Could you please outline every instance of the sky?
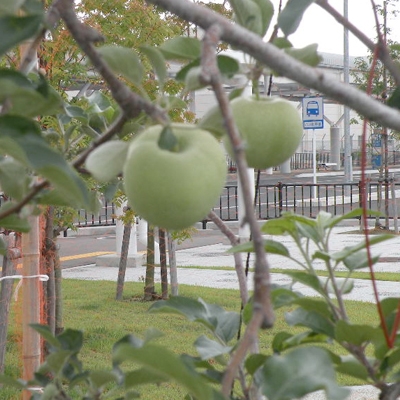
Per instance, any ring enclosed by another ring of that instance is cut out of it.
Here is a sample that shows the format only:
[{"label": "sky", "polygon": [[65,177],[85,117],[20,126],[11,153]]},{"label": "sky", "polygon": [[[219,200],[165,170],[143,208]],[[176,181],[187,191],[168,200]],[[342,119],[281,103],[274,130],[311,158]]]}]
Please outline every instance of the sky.
[{"label": "sky", "polygon": [[[344,29],[327,12],[313,3],[307,10],[298,29],[289,39],[295,47],[303,47],[313,43],[318,43],[318,51],[330,53],[343,54],[344,40],[343,35]],[[376,37],[375,21],[370,0],[347,0],[348,4],[348,20],[372,40]],[[364,56],[368,54],[368,50],[359,40],[349,33],[349,52],[351,56]],[[400,42],[400,14],[396,20],[392,17],[388,17],[387,25],[393,31],[392,36],[393,40]],[[343,14],[344,0],[329,0],[330,5]],[[279,0],[271,0],[275,6],[275,10],[278,10]],[[384,0],[374,0],[375,4],[382,5]],[[212,0],[221,2],[224,0]],[[286,5],[286,0],[282,2]],[[270,32],[268,30],[267,39]]]},{"label": "sky", "polygon": [[[342,54],[344,44],[343,31],[343,27],[336,22],[327,12],[313,3],[307,10],[298,29],[290,38],[291,41],[295,47],[303,47],[312,43],[318,43],[318,51],[323,52]],[[370,0],[348,0],[348,19],[360,30],[373,40],[376,36],[375,23]],[[349,32],[349,52],[351,56],[362,56],[368,54],[367,48],[356,38]],[[387,24],[393,31],[393,39],[400,42],[400,29],[396,27],[400,20],[400,15],[396,21],[393,17],[389,18]],[[329,4],[343,14],[344,0],[329,0]],[[276,9],[278,8],[279,0],[273,0]],[[382,0],[376,0],[375,4],[382,4]]]}]

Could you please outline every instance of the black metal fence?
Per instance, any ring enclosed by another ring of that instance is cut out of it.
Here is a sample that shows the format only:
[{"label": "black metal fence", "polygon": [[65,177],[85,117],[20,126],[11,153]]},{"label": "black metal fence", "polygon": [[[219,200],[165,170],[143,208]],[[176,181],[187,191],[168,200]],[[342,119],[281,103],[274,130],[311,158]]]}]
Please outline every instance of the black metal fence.
[{"label": "black metal fence", "polygon": [[104,201],[103,204],[98,213],[95,214],[89,213],[85,210],[79,210],[77,218],[75,224],[78,227],[101,226],[111,226],[116,224],[116,207],[114,203],[110,202]]},{"label": "black metal fence", "polygon": [[[321,210],[336,215],[344,214],[361,206],[361,182],[353,183],[293,184],[280,182],[274,185],[260,185],[257,190],[255,202],[255,210],[258,219],[265,220],[277,218],[285,211],[289,211],[309,217],[315,217]],[[367,186],[367,203],[368,209],[376,211],[387,212],[389,218],[393,218],[397,213],[400,201],[400,183],[392,182],[369,182]],[[96,215],[83,210],[78,210],[78,216],[75,223],[77,227],[111,226],[116,224],[116,208],[114,203],[104,202],[100,210]],[[238,187],[235,185],[226,186],[213,210],[223,221],[238,221],[239,207]],[[203,220],[203,228],[208,221]]]}]

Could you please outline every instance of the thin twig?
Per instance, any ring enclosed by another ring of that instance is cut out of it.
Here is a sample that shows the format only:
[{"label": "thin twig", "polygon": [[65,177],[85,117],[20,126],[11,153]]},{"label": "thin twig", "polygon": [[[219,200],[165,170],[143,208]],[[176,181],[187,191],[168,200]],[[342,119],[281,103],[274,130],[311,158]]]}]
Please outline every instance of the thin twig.
[{"label": "thin twig", "polygon": [[[247,279],[243,265],[243,262],[241,253],[234,253],[235,268],[238,279],[239,288],[241,297],[242,304],[247,304],[249,297],[247,283]],[[208,217],[229,240],[232,246],[235,246],[239,244],[239,240],[236,236],[229,228],[217,215],[213,210],[208,215]]]},{"label": "thin twig", "polygon": [[253,299],[253,315],[244,335],[226,370],[224,377],[222,390],[225,395],[229,394],[238,368],[249,348],[257,342],[257,333],[260,327],[266,328],[272,326],[274,321],[274,314],[271,302],[271,281],[268,263],[266,257],[262,236],[255,217],[250,184],[247,172],[247,164],[241,139],[234,121],[228,98],[224,90],[217,64],[215,50],[221,31],[219,25],[213,25],[207,30],[203,39],[202,68],[202,77],[205,82],[211,84],[220,107],[227,129],[228,134],[233,148],[239,176],[243,190],[246,219],[250,226],[255,250],[254,294]]}]

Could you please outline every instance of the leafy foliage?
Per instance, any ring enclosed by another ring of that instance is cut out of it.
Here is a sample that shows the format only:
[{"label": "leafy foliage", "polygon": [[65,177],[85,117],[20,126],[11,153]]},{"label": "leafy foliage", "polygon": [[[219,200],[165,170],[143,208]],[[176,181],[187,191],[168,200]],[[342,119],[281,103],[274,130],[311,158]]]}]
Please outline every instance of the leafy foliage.
[{"label": "leafy foliage", "polygon": [[[1,61],[0,78],[0,185],[6,200],[0,206],[0,224],[3,229],[28,232],[28,213],[39,213],[41,205],[61,206],[66,215],[71,208],[94,208],[96,203],[95,189],[104,188],[111,196],[118,190],[118,179],[127,151],[127,140],[151,123],[148,113],[163,121],[193,121],[194,115],[188,109],[187,93],[203,86],[201,65],[203,50],[196,26],[163,12],[142,0],[119,0],[111,2],[92,0],[77,2],[76,10],[81,28],[86,25],[86,34],[95,29],[105,34],[104,43],[91,46],[87,54],[77,45],[64,23],[48,32],[37,49],[39,61],[38,69],[34,60],[20,71],[22,46],[32,39],[40,39],[45,23],[42,1],[37,0],[4,0],[0,6]],[[379,258],[370,256],[366,241],[332,253],[329,244],[330,232],[343,219],[362,214],[358,211],[339,218],[323,212],[314,219],[286,213],[281,219],[269,221],[262,227],[262,234],[273,236],[289,235],[298,247],[303,259],[295,258],[278,239],[265,238],[264,246],[267,251],[294,261],[302,269],[288,272],[294,283],[302,283],[315,291],[315,298],[304,298],[291,287],[276,287],[270,298],[276,308],[287,307],[286,323],[303,328],[299,334],[278,333],[273,340],[273,352],[251,354],[240,359],[239,374],[234,373],[241,388],[231,387],[231,397],[249,398],[254,389],[274,400],[298,398],[317,390],[324,389],[330,399],[342,399],[347,390],[337,386],[334,373],[339,372],[362,379],[384,389],[389,388],[388,381],[398,384],[400,353],[395,346],[398,324],[398,299],[387,299],[380,304],[380,326],[369,326],[352,323],[348,317],[342,297],[353,289],[352,274],[358,269],[373,266]],[[227,373],[241,343],[235,341],[242,324],[251,323],[256,301],[244,305],[241,314],[198,300],[176,297],[152,305],[150,312],[177,314],[208,329],[208,334],[198,337],[194,343],[197,355],[176,355],[152,342],[156,335],[152,330],[144,340],[131,335],[125,336],[114,345],[110,369],[103,371],[88,371],[78,358],[84,344],[83,333],[70,328],[55,337],[46,326],[34,325],[47,343],[49,354],[31,381],[15,380],[3,375],[0,379],[2,384],[33,391],[32,386],[40,387],[44,393],[32,393],[32,399],[73,398],[95,399],[108,397],[129,399],[138,397],[142,385],[175,381],[188,392],[187,398],[205,399],[223,399],[219,388],[224,386]],[[308,65],[315,66],[320,61],[315,44],[295,50],[287,38],[295,32],[312,0],[289,0],[278,18],[278,29],[271,35],[273,43],[284,52]],[[206,4],[215,11],[234,18],[236,23],[263,38],[270,27],[274,12],[271,0],[230,0],[231,9],[225,4]],[[250,71],[243,71],[238,61],[225,55],[217,55],[217,66],[222,78],[227,81],[239,73],[252,80],[263,72],[263,66],[257,65]],[[221,136],[225,134],[224,122],[218,110],[213,110],[201,123]],[[160,146],[169,151],[175,146],[173,139],[166,128]],[[178,60],[182,64],[174,80],[169,77],[167,65]],[[328,272],[328,279],[319,279],[314,264],[321,261]],[[255,250],[252,242],[232,248],[231,252],[249,252]],[[88,60],[92,51],[99,57],[90,59],[95,66],[105,62],[111,71],[95,70]],[[336,354],[328,347],[333,341],[338,344],[347,355]],[[386,88],[378,73],[375,84],[376,95]],[[339,267],[348,273],[343,281],[334,275]],[[398,108],[397,88],[388,103]],[[368,72],[369,61],[360,60],[360,71]],[[381,236],[369,240],[368,246],[389,238]],[[399,47],[394,43],[389,43],[395,58]],[[78,88],[78,93],[72,100],[67,92]],[[81,173],[92,173],[97,182],[84,177]],[[5,243],[0,238],[0,252],[6,252]],[[128,102],[133,108],[126,112]],[[134,210],[127,217],[133,218]]]}]

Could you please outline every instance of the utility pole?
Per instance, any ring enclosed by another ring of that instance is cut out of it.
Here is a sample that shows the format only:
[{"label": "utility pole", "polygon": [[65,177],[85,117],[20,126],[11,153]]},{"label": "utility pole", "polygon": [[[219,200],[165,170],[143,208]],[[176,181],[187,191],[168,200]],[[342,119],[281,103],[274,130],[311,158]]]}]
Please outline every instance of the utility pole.
[{"label": "utility pole", "polygon": [[[344,117],[343,121],[344,125],[344,171],[345,183],[351,183],[353,180],[352,153],[352,146],[350,134],[350,109],[346,106],[344,106]],[[344,83],[349,85],[349,33],[348,28],[344,27],[344,56],[343,63]],[[344,18],[348,19],[348,0],[344,0],[344,13],[343,11]]]},{"label": "utility pole", "polygon": [[[385,229],[389,229],[389,181],[388,158],[388,131],[387,127],[383,127],[382,134],[383,132],[384,155],[383,153],[384,176],[385,200]],[[384,21],[383,30],[383,45],[386,46],[387,44],[387,0],[384,0],[383,5],[383,17]],[[388,95],[387,90],[388,92],[387,72],[385,66],[383,69],[383,83],[384,89],[382,94],[382,98],[383,102],[386,102]]]}]

